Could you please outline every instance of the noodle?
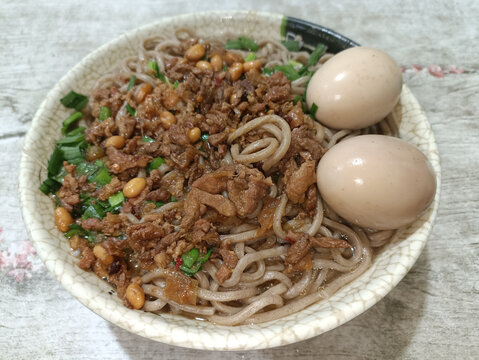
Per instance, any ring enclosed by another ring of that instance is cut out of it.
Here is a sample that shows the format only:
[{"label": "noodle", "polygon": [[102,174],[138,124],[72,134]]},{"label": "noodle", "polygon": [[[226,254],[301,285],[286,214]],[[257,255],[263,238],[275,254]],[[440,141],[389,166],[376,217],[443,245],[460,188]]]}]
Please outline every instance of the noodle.
[{"label": "noodle", "polygon": [[248,122],[232,133],[228,138],[228,143],[231,144],[234,140],[250,131],[262,126],[267,130],[271,131],[271,127],[264,127],[264,125],[269,125],[274,124],[282,131],[280,133],[274,130],[273,135],[278,136],[281,134],[280,139],[268,138],[270,142],[267,152],[264,152],[258,155],[259,152],[253,155],[249,152],[254,148],[246,148],[239,154],[239,146],[235,144],[231,146],[231,153],[234,160],[241,163],[252,163],[264,160],[263,165],[263,170],[266,171],[273,167],[285,154],[289,147],[291,142],[291,130],[288,123],[282,118],[276,115],[266,115]]}]

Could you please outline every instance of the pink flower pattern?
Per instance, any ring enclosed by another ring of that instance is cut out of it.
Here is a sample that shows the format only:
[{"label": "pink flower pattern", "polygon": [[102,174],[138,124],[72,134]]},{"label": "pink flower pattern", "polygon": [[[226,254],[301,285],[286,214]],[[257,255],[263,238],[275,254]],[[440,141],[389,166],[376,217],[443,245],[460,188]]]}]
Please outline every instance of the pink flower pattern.
[{"label": "pink flower pattern", "polygon": [[[32,277],[32,273],[40,270],[43,266],[41,262],[36,256],[37,254],[32,244],[29,240],[23,240],[22,242],[11,244],[9,248],[4,250],[0,249],[0,272],[6,272],[6,275],[12,278],[17,282],[21,282]],[[0,228],[0,244],[4,241],[1,236],[4,229]]]},{"label": "pink flower pattern", "polygon": [[437,64],[433,64],[425,66],[422,66],[418,64],[412,64],[408,66],[403,65],[399,67],[402,73],[407,73],[418,74],[422,72],[426,69],[429,74],[437,78],[442,78],[447,75],[454,74],[461,74],[466,73],[466,70],[455,65],[441,66]]}]

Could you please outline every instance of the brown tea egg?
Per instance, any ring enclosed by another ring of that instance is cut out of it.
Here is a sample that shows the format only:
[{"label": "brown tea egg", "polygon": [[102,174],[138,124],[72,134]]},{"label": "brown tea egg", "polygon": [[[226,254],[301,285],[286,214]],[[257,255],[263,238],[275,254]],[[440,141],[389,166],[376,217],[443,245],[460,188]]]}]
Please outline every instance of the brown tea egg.
[{"label": "brown tea egg", "polygon": [[428,207],[434,199],[436,188],[436,177],[431,165],[423,153],[413,145],[401,139],[382,135],[364,135],[348,139],[332,147],[323,157],[320,161],[317,168],[317,184],[321,195],[325,202],[339,215],[348,221],[359,226],[382,230],[399,228],[415,221]]},{"label": "brown tea egg", "polygon": [[306,95],[307,104],[309,109],[316,103],[315,118],[322,124],[335,129],[359,129],[377,123],[390,113],[398,101],[402,87],[402,76],[399,66],[391,56],[381,50],[365,47],[353,47],[338,53],[321,66],[312,77],[307,88]]}]

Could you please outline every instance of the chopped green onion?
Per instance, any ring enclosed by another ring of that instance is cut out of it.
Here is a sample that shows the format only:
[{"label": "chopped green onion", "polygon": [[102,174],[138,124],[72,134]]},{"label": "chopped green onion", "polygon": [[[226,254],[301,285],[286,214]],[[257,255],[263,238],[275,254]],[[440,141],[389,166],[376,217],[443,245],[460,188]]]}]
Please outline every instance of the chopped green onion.
[{"label": "chopped green onion", "polygon": [[294,60],[290,60],[287,62],[291,65],[297,70],[301,69],[303,65],[301,63]]},{"label": "chopped green onion", "polygon": [[62,98],[60,101],[65,107],[69,108],[73,108],[78,111],[82,111],[81,110],[88,102],[88,98],[84,95],[77,93],[72,90],[72,91]]},{"label": "chopped green onion", "polygon": [[142,142],[148,143],[152,143],[156,141],[150,137],[149,137],[145,135],[142,139]]},{"label": "chopped green onion", "polygon": [[93,163],[87,162],[88,161],[84,161],[82,162],[76,166],[76,172],[80,175],[89,175],[89,176],[93,174],[100,169],[99,168],[99,167]]},{"label": "chopped green onion", "polygon": [[252,61],[257,59],[257,56],[253,53],[249,53],[244,59],[245,63],[246,62]]},{"label": "chopped green onion", "polygon": [[89,243],[94,244],[96,243],[96,239],[97,233],[95,232],[87,232],[86,238]]},{"label": "chopped green onion", "polygon": [[225,48],[229,50],[232,49],[242,49],[242,45],[240,41],[238,40],[228,40],[226,43]]},{"label": "chopped green onion", "polygon": [[111,195],[108,199],[108,203],[109,201],[110,206],[114,208],[121,205],[125,199],[123,192],[119,191],[121,192],[115,193],[117,194]]},{"label": "chopped green onion", "polygon": [[50,179],[59,183],[62,183],[64,178],[67,174],[67,172],[64,166],[62,166],[59,172],[54,176],[49,177]]},{"label": "chopped green onion", "polygon": [[148,69],[149,69],[153,71],[155,76],[156,77],[162,81],[165,82],[167,82],[167,80],[164,74],[159,70],[158,63],[155,61],[148,61],[148,65],[147,63]]},{"label": "chopped green onion", "polygon": [[60,171],[63,163],[64,158],[64,154],[63,150],[58,147],[55,147],[54,151],[52,153],[48,162],[47,168],[48,172],[48,177],[52,177],[57,175]]},{"label": "chopped green onion", "polygon": [[198,258],[199,256],[199,251],[197,248],[193,248],[193,249],[186,253],[182,255],[183,263],[186,267],[191,268]]},{"label": "chopped green onion", "polygon": [[315,65],[318,61],[321,56],[325,53],[327,49],[325,45],[320,43],[316,47],[311,54],[306,65],[300,70],[300,75],[304,75],[308,73],[309,69],[309,67]]},{"label": "chopped green onion", "polygon": [[301,76],[300,75],[296,69],[290,64],[286,64],[288,65],[283,65],[275,66],[273,70],[283,72],[286,77],[291,81],[293,81],[299,78]]},{"label": "chopped green onion", "polygon": [[83,153],[81,148],[79,144],[75,146],[62,146],[62,148],[64,155],[64,159],[68,161],[70,161],[79,158],[83,158]]},{"label": "chopped green onion", "polygon": [[198,249],[194,248],[186,253],[182,255],[182,263],[180,268],[187,276],[192,276],[200,270],[202,265],[208,260],[212,252],[212,249],[209,249],[207,253],[201,257]]},{"label": "chopped green onion", "polygon": [[40,185],[39,189],[46,195],[48,195],[51,193],[55,193],[61,186],[62,185],[58,182],[50,178],[48,178]]},{"label": "chopped green onion", "polygon": [[100,185],[104,185],[109,184],[111,180],[111,176],[108,171],[105,167],[102,167],[94,177],[94,182]]},{"label": "chopped green onion", "polygon": [[111,116],[111,113],[109,108],[105,106],[101,106],[99,110],[99,116],[98,121],[101,122],[107,119]]},{"label": "chopped green onion", "polygon": [[148,69],[149,69],[153,71],[155,76],[159,73],[159,69],[158,65],[156,61],[148,61],[148,65],[147,63]]},{"label": "chopped green onion", "polygon": [[95,163],[91,163],[84,161],[80,162],[77,166],[77,172],[81,175],[88,175],[88,181],[93,182],[100,186],[108,184],[111,180],[111,176],[108,171],[105,165],[101,160],[97,160]]},{"label": "chopped green onion", "polygon": [[177,89],[179,85],[179,81],[177,80],[176,79],[173,85],[173,88],[176,89]]},{"label": "chopped green onion", "polygon": [[70,126],[82,117],[82,113],[80,112],[76,112],[71,115],[65,120],[63,121],[62,125],[63,125],[61,130],[62,134],[66,134],[67,133]]},{"label": "chopped green onion", "polygon": [[127,89],[128,91],[132,89],[135,84],[136,80],[136,76],[135,75],[131,75],[131,77],[130,77]]},{"label": "chopped green onion", "polygon": [[243,36],[241,36],[238,38],[242,44],[244,49],[247,49],[251,51],[257,51],[259,47],[254,40],[251,39]]},{"label": "chopped green onion", "polygon": [[87,233],[88,232],[79,225],[75,223],[71,223],[73,224],[70,224],[69,229],[68,231],[64,233],[64,236],[69,239],[74,236],[77,235],[85,236]]},{"label": "chopped green onion", "polygon": [[93,205],[89,205],[83,213],[81,217],[82,221],[83,220],[90,218],[96,218],[101,220],[105,215],[105,214],[102,208],[99,204],[91,204]]},{"label": "chopped green onion", "polygon": [[293,100],[293,104],[296,105],[298,101],[299,101],[303,98],[302,97],[301,95],[297,95]]},{"label": "chopped green onion", "polygon": [[160,167],[161,165],[166,163],[164,159],[160,157],[158,157],[153,160],[147,165],[147,173],[149,174],[151,171],[156,169]]},{"label": "chopped green onion", "polygon": [[131,116],[136,116],[136,109],[135,109],[128,104],[126,105],[126,109]]},{"label": "chopped green onion", "polygon": [[294,40],[283,40],[282,43],[287,49],[289,51],[294,52],[298,52],[300,49],[300,44],[298,41]]},{"label": "chopped green onion", "polygon": [[243,36],[241,36],[236,40],[231,40],[227,41],[225,47],[227,50],[236,49],[242,50],[257,51],[259,47],[254,40],[251,39]]},{"label": "chopped green onion", "polygon": [[309,114],[312,119],[315,120],[315,115],[318,109],[318,106],[314,103],[313,103],[310,109],[310,110]]},{"label": "chopped green onion", "polygon": [[267,76],[271,76],[274,72],[275,71],[271,68],[263,67],[262,69],[262,73]]},{"label": "chopped green onion", "polygon": [[[113,195],[106,201],[102,201],[96,198],[88,196],[86,193],[81,193],[80,198],[82,201],[82,211],[85,212],[90,207],[92,207],[87,215],[91,213],[94,209],[99,216],[104,217],[107,212],[117,213],[122,204],[124,197],[122,201],[119,201],[122,199],[122,195],[119,195],[119,193]],[[109,201],[111,197],[111,202]]]},{"label": "chopped green onion", "polygon": [[82,152],[82,157],[76,157],[72,159],[68,160],[69,163],[75,165],[77,165],[83,161],[84,161],[83,153]]},{"label": "chopped green onion", "polygon": [[72,130],[72,132],[68,134],[68,135],[57,141],[56,142],[57,145],[73,144],[80,143],[84,141],[85,141],[85,134],[80,132],[74,133]]},{"label": "chopped green onion", "polygon": [[203,142],[207,142],[209,138],[210,134],[209,133],[205,133],[201,135],[201,139]]},{"label": "chopped green onion", "polygon": [[79,127],[78,127],[73,130],[72,130],[66,134],[67,137],[74,136],[75,136],[80,133],[83,135],[86,129],[86,128],[81,126]]},{"label": "chopped green onion", "polygon": [[177,202],[176,198],[172,195],[170,199],[170,202]]}]

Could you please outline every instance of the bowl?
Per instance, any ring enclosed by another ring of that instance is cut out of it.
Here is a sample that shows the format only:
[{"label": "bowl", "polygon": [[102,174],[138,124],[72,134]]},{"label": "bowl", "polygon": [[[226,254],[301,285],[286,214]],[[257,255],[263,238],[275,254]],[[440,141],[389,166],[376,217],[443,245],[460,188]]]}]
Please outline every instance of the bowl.
[{"label": "bowl", "polygon": [[293,343],[316,336],[347,322],[363,312],[383,298],[405,275],[413,265],[424,247],[437,211],[440,186],[440,169],[437,148],[431,128],[422,110],[408,88],[404,86],[399,103],[393,111],[400,124],[400,136],[420,148],[429,159],[437,175],[437,192],[433,204],[418,220],[398,235],[375,257],[371,267],[361,276],[341,289],[330,298],[312,305],[301,311],[278,320],[256,325],[228,327],[169,314],[158,315],[125,308],[117,297],[109,293],[111,288],[91,272],[86,272],[78,268],[68,242],[55,227],[53,217],[53,203],[38,188],[45,176],[45,166],[54,146],[54,141],[61,137],[61,122],[69,115],[58,100],[72,89],[84,93],[89,91],[97,79],[115,64],[119,58],[135,54],[136,44],[146,37],[169,30],[188,26],[199,36],[205,38],[226,33],[232,37],[240,35],[279,40],[301,34],[305,44],[314,45],[318,42],[324,42],[332,53],[358,44],[333,31],[305,21],[277,14],[250,12],[207,12],[162,19],[158,22],[129,32],[94,51],[67,73],[48,94],[38,110],[26,136],[20,164],[19,189],[24,222],[31,239],[45,265],[68,291],[83,304],[105,319],[133,333],[167,344],[192,348],[212,350],[245,350],[267,348]]}]

